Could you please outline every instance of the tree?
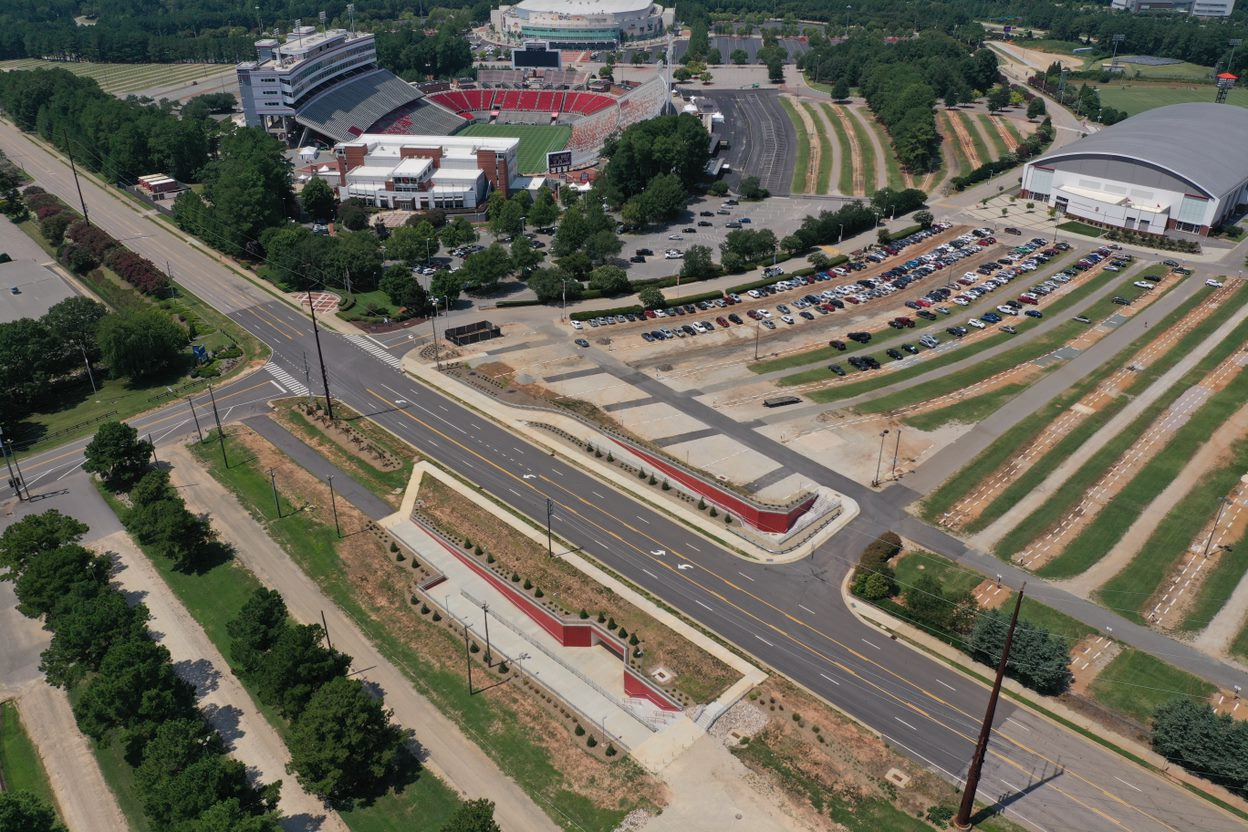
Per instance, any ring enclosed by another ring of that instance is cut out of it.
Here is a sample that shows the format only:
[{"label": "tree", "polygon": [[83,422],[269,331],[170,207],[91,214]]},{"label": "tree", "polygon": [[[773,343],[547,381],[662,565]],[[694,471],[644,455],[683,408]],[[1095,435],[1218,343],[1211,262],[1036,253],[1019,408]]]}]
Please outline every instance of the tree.
[{"label": "tree", "polygon": [[731,51],[730,58],[731,62],[736,65],[746,65],[749,61],[749,54],[744,49],[738,48]]},{"label": "tree", "polygon": [[405,226],[394,229],[384,245],[387,259],[403,261],[409,268],[420,262],[425,262],[439,250],[439,241],[436,229],[427,221],[422,221],[419,225],[412,227]]},{"label": "tree", "polygon": [[300,200],[304,214],[319,222],[326,222],[334,216],[337,206],[337,200],[332,189],[325,179],[319,176],[315,176],[303,186],[300,196]]},{"label": "tree", "polygon": [[364,203],[359,199],[353,197],[343,201],[338,208],[338,221],[351,231],[362,231],[368,227],[368,215]]},{"label": "tree", "polygon": [[147,471],[130,490],[131,509],[143,508],[160,501],[180,499],[178,493],[172,488],[169,471],[156,469]]},{"label": "tree", "polygon": [[680,277],[684,280],[694,281],[707,279],[714,276],[716,272],[715,266],[712,260],[712,253],[710,247],[703,245],[692,245],[684,252],[684,256],[680,271]]},{"label": "tree", "polygon": [[779,243],[781,249],[790,254],[795,254],[803,249],[805,245],[803,238],[796,234],[789,234],[782,238]]},{"label": "tree", "polygon": [[414,314],[419,314],[428,309],[429,303],[428,293],[415,278],[407,267],[402,265],[394,265],[386,270],[379,284],[380,289],[392,303]]},{"label": "tree", "polygon": [[230,648],[230,659],[240,667],[244,674],[251,674],[259,667],[264,655],[271,649],[286,627],[289,613],[282,597],[277,591],[260,587],[255,590],[234,619],[227,623],[226,630],[231,639]]},{"label": "tree", "polygon": [[1034,96],[1028,104],[1026,112],[1028,120],[1033,120],[1046,114],[1047,108],[1044,99],[1039,96]]},{"label": "tree", "polygon": [[[621,205],[629,198],[644,191],[652,178],[661,174],[675,174],[687,190],[696,185],[702,176],[709,154],[710,136],[698,118],[688,114],[656,117],[630,125],[623,132],[607,141],[602,150],[608,161],[598,182],[612,205]],[[567,225],[570,216],[565,216],[560,231]],[[575,189],[563,188],[561,194]]]},{"label": "tree", "polygon": [[944,594],[942,584],[931,575],[923,574],[911,586],[907,587],[903,595],[908,612],[917,622],[940,632],[949,632],[952,613],[952,606]]},{"label": "tree", "polygon": [[161,309],[143,309],[138,311],[123,312],[107,316],[101,320],[97,332],[103,360],[114,374],[138,379],[152,377],[163,373],[185,360],[189,334]]},{"label": "tree", "polygon": [[585,280],[593,267],[593,263],[588,254],[583,251],[576,251],[556,260],[557,267],[575,280]]},{"label": "tree", "polygon": [[441,828],[441,832],[501,832],[501,828],[494,819],[494,802],[482,798],[474,800],[461,802],[456,810]]},{"label": "tree", "polygon": [[728,183],[721,179],[712,183],[708,188],[709,193],[716,196],[724,196],[728,193],[729,189]]},{"label": "tree", "polygon": [[142,506],[137,506],[126,515],[126,526],[140,541],[148,545],[160,555],[169,559],[176,570],[182,572],[193,572],[202,566],[208,544],[215,540],[215,534],[208,520],[197,516],[189,511],[179,495],[171,499],[164,499]]},{"label": "tree", "polygon": [[534,247],[532,241],[527,237],[520,235],[514,238],[510,248],[510,253],[512,268],[520,274],[522,278],[530,272],[545,258],[544,252]]},{"label": "tree", "polygon": [[459,273],[462,277],[464,289],[473,294],[489,294],[497,290],[499,284],[512,270],[512,261],[509,253],[500,243],[494,243],[482,251],[471,254],[464,261]]},{"label": "tree", "polygon": [[559,217],[559,209],[550,190],[547,186],[542,186],[538,191],[532,206],[528,210],[527,221],[532,228],[546,228],[552,226]]},{"label": "tree", "polygon": [[831,265],[831,259],[828,255],[821,251],[817,251],[808,256],[807,260],[814,269],[822,271],[825,270]]},{"label": "tree", "polygon": [[97,331],[100,321],[107,315],[108,309],[102,304],[84,296],[75,296],[61,301],[51,306],[41,319],[50,336],[62,344],[62,350],[76,361],[81,358],[83,349],[89,357],[98,357]]},{"label": "tree", "polygon": [[944,102],[947,109],[957,109],[962,101],[963,97],[961,91],[958,87],[954,86],[948,89],[944,96]]},{"label": "tree", "polygon": [[698,74],[698,79],[704,84],[710,84],[713,80],[713,74],[705,70]]},{"label": "tree", "polygon": [[687,82],[693,77],[693,73],[685,66],[678,66],[673,72],[673,79],[677,82]]},{"label": "tree", "polygon": [[625,293],[631,291],[631,285],[624,270],[615,266],[605,265],[597,268],[590,272],[589,277],[590,288],[595,289],[606,295],[613,295]]},{"label": "tree", "polygon": [[651,179],[644,192],[636,197],[642,204],[646,220],[671,219],[684,209],[688,195],[685,186],[679,177],[673,174],[661,174]]},{"label": "tree", "polygon": [[712,65],[723,64],[722,52],[717,48],[711,48],[706,54],[705,63]]},{"label": "tree", "polygon": [[914,216],[914,220],[919,223],[923,229],[929,229],[932,225],[934,221],[934,216],[931,211],[924,210],[915,212]]},{"label": "tree", "polygon": [[[383,269],[383,257],[378,237],[374,233],[363,231],[341,234],[332,239],[324,266],[327,282],[361,292],[371,291],[376,288]],[[433,244],[436,252],[436,236]]]},{"label": "tree", "polygon": [[128,490],[148,468],[153,446],[148,440],[139,440],[137,430],[131,426],[121,422],[106,422],[98,428],[94,437],[84,450],[84,471],[101,475],[106,482],[123,491]]},{"label": "tree", "polygon": [[216,802],[194,820],[180,827],[180,832],[283,832],[280,817],[276,812],[267,812],[263,814],[247,814],[236,797]]},{"label": "tree", "polygon": [[[82,731],[98,741],[104,739],[115,728],[125,728],[141,743],[151,737],[160,723],[186,718],[194,713],[195,689],[175,673],[168,650],[143,633],[136,633],[109,646],[99,666],[99,672],[86,684],[74,705],[74,716]],[[109,593],[119,598],[119,593]]]},{"label": "tree", "polygon": [[216,159],[205,166],[203,174],[203,201],[207,210],[203,216],[210,231],[206,238],[211,244],[233,254],[247,251],[249,242],[258,239],[263,229],[282,224],[297,211],[292,187],[291,168],[277,139],[260,129],[232,126],[224,132],[219,142]]},{"label": "tree", "polygon": [[[66,827],[59,822],[53,809],[33,794],[25,791],[0,792],[0,828],[9,832],[66,832]],[[473,829],[490,830],[490,826],[464,826],[463,829]],[[490,804],[491,818],[493,804]],[[493,830],[499,829],[495,824]],[[459,817],[459,812],[453,817]]]},{"label": "tree", "polygon": [[29,515],[7,527],[0,536],[0,567],[9,570],[0,574],[0,580],[12,580],[25,569],[26,564],[37,556],[78,542],[88,530],[88,526],[56,509],[51,509],[41,513]]},{"label": "tree", "polygon": [[[1055,695],[1066,692],[1073,678],[1069,668],[1069,648],[1064,640],[1026,621],[1020,621],[1017,626],[1006,670],[1007,674],[1033,690],[1046,695]],[[998,666],[1008,627],[1008,619],[998,610],[980,614],[970,636],[968,652],[978,661],[993,667]]]},{"label": "tree", "polygon": [[1153,715],[1152,746],[1159,754],[1189,770],[1242,796],[1248,793],[1248,733],[1243,723],[1228,714],[1217,714],[1208,703],[1180,695],[1157,707]]},{"label": "tree", "polygon": [[592,263],[598,264],[606,262],[619,254],[622,248],[622,244],[617,234],[611,230],[602,230],[591,233],[584,243],[584,253]]},{"label": "tree", "polygon": [[580,298],[583,293],[583,287],[580,282],[559,268],[543,268],[533,271],[527,280],[527,285],[535,294],[539,302],[546,303],[567,299],[574,300]]},{"label": "tree", "polygon": [[644,287],[639,293],[639,300],[643,306],[649,309],[654,309],[666,307],[667,301],[659,288],[651,287]]},{"label": "tree", "polygon": [[385,790],[390,776],[398,765],[403,741],[403,732],[390,722],[391,713],[377,700],[370,696],[360,681],[339,676],[326,684],[315,693],[289,733],[288,744],[291,756],[290,769],[305,788],[339,808],[350,808],[357,799],[371,797]]},{"label": "tree", "polygon": [[477,241],[478,235],[474,227],[466,218],[459,216],[443,227],[441,231],[441,243],[450,250]]},{"label": "tree", "polygon": [[350,657],[321,645],[325,632],[318,624],[301,625],[288,624],[279,633],[254,674],[258,693],[261,700],[276,707],[288,719],[297,718],[317,690],[332,679],[343,676],[350,665]]},{"label": "tree", "polygon": [[988,94],[986,100],[989,111],[994,112],[1002,110],[1009,106],[1010,102],[1010,91],[1008,87],[1002,85],[993,88]]},{"label": "tree", "polygon": [[464,287],[463,281],[459,274],[448,271],[439,271],[431,277],[429,293],[435,304],[442,301],[444,308],[447,303],[453,304],[457,301]]},{"label": "tree", "polygon": [[761,180],[756,176],[752,176],[743,177],[738,186],[738,192],[743,199],[750,200],[763,200],[770,196],[769,190],[761,186]]},{"label": "tree", "polygon": [[847,80],[843,76],[835,82],[832,92],[832,98],[837,101],[843,101],[848,99],[850,95],[850,86]]},{"label": "tree", "polygon": [[72,687],[85,673],[102,669],[102,661],[113,646],[134,638],[146,639],[146,629],[150,614],[143,603],[131,607],[121,593],[116,591],[98,591],[93,594],[76,598],[72,604],[62,604],[50,619],[54,632],[51,642],[41,656],[40,670],[44,672],[49,683],[61,687]]},{"label": "tree", "polygon": [[[500,202],[497,210],[492,213],[489,224],[491,230],[496,237],[513,236],[520,234],[523,229],[524,208],[518,200],[514,198]],[[502,193],[495,190],[496,194]]]},{"label": "tree", "polygon": [[112,562],[105,557],[97,555],[74,543],[69,543],[47,551],[42,551],[27,560],[22,571],[16,577],[14,590],[19,603],[17,608],[23,615],[33,618],[45,616],[50,623],[64,607],[96,593],[106,585]]},{"label": "tree", "polygon": [[768,80],[773,83],[780,83],[784,81],[783,63],[783,59],[773,55],[767,59],[766,63],[768,71]]}]

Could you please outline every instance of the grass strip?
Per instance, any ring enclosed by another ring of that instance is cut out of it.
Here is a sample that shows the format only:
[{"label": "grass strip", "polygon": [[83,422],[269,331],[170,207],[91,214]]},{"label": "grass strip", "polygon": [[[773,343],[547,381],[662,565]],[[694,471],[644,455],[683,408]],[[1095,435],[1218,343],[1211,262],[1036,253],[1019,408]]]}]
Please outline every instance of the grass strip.
[{"label": "grass strip", "polygon": [[951,115],[951,119],[955,117],[959,119],[970,138],[975,149],[976,153],[982,164],[986,164],[992,160],[988,153],[987,145],[985,143],[982,135],[976,125],[975,120],[960,112],[955,115]]},{"label": "grass strip", "polygon": [[832,147],[827,132],[819,129],[820,118],[814,102],[801,103],[815,127],[815,134],[820,144],[820,157],[815,188],[814,192],[818,194],[826,194],[829,190],[832,166]]},{"label": "grass strip", "polygon": [[1208,700],[1216,691],[1216,686],[1132,647],[1123,647],[1122,652],[1109,663],[1094,679],[1089,687],[1088,694],[1100,704],[1114,711],[1125,714],[1143,726],[1147,726],[1156,708],[1178,697],[1188,697],[1199,700]]},{"label": "grass strip", "polygon": [[970,172],[972,168],[970,161],[950,121],[951,116],[945,111],[939,111],[938,116],[938,124],[939,132],[942,138],[942,143],[950,147],[957,169],[956,175],[961,176]]},{"label": "grass strip", "polygon": [[1002,119],[992,117],[985,114],[978,114],[977,118],[979,125],[982,129],[983,134],[987,136],[997,154],[996,158],[1000,158],[1008,153],[1009,149],[997,126]]},{"label": "grass strip", "polygon": [[[133,769],[125,759],[124,752],[124,743],[115,740],[105,745],[92,741],[88,743],[105,783],[113,794],[131,832],[156,832],[156,828],[148,820],[138,795]],[[86,685],[79,685],[70,690],[68,695],[72,706],[77,703]]]},{"label": "grass strip", "polygon": [[1017,383],[1002,386],[985,394],[963,399],[951,405],[934,410],[915,414],[904,418],[905,424],[918,430],[931,431],[950,423],[961,424],[972,424],[977,423],[996,411],[1007,402],[1027,389],[1030,385],[1023,383]]},{"label": "grass strip", "polygon": [[[995,548],[996,553],[1003,558],[1009,558],[1071,511],[1091,486],[1104,476],[1114,462],[1142,436],[1150,425],[1158,418],[1189,388],[1203,381],[1210,371],[1234,352],[1248,335],[1248,320],[1238,326],[1228,338],[1217,344],[1211,352],[1128,425],[1088,459],[1066,482],[1060,489],[1002,538]],[[1056,573],[1069,573],[1069,567],[1064,564],[1055,568]],[[1048,570],[1055,570],[1051,562]]]},{"label": "grass strip", "polygon": [[1190,609],[1178,627],[1183,632],[1194,632],[1205,628],[1226,604],[1248,570],[1248,551],[1244,548],[1248,539],[1248,535],[1243,535],[1229,542],[1231,548],[1223,552],[1218,563],[1208,575],[1197,593]]},{"label": "grass strip", "polygon": [[883,150],[884,162],[888,187],[898,190],[904,190],[907,186],[890,136],[872,115],[868,120],[868,125],[878,139]]},{"label": "grass strip", "polygon": [[[622,796],[618,806],[603,807],[568,789],[549,752],[522,730],[521,721],[496,699],[468,694],[462,673],[447,671],[426,658],[375,617],[374,606],[364,604],[345,576],[345,567],[336,550],[333,528],[303,513],[276,518],[269,479],[251,460],[224,468],[211,443],[191,446],[211,475],[232,491],[249,511],[265,524],[271,536],[405,676],[417,691],[431,700],[509,774],[523,790],[549,811],[551,818],[570,832],[606,832],[615,828],[634,804]],[[396,817],[396,824],[387,826],[386,813],[397,808],[393,804],[361,826],[356,812],[344,816],[356,832],[384,832],[417,829],[438,830],[449,812],[441,812],[441,801],[432,799],[428,816],[417,811],[413,817],[421,823],[415,827],[405,807],[419,810],[423,794],[415,794],[404,800],[404,817]],[[634,764],[625,756],[612,766],[624,787]],[[227,438],[227,451],[233,461],[247,457],[247,450]],[[428,780],[446,789],[438,780],[422,776],[416,785]],[[452,638],[449,632],[439,629],[442,638]]]},{"label": "grass strip", "polygon": [[840,194],[849,195],[853,193],[854,168],[850,141],[846,130],[832,105],[828,104],[821,104],[825,116],[835,135],[840,153],[840,160],[837,189]]},{"label": "grass strip", "polygon": [[1021,132],[1016,126],[1012,119],[1002,118],[999,122],[1011,136],[1013,138],[1020,143],[1025,140]]},{"label": "grass strip", "polygon": [[[1136,394],[1148,388],[1177,360],[1192,350],[1234,311],[1233,305],[1223,304],[1209,318],[1142,370],[1132,374],[1130,382],[1102,407],[1081,421],[1054,446],[1003,490],[965,527],[971,532],[982,530],[1031,493],[1062,463],[1129,403]],[[1100,370],[1058,400],[1056,410],[1046,409],[1024,421],[1026,432],[1016,435],[1013,429],[1008,435],[1013,441],[1007,445],[1005,435],[989,449],[1001,465],[1030,436],[1037,434],[1094,388],[1117,371],[1145,347],[1156,335],[1176,324],[1210,293],[1201,290],[1161,321],[1153,333],[1144,333],[1103,365]],[[967,494],[995,468],[980,471],[978,477],[963,477],[961,471],[956,479],[965,484]],[[941,490],[950,489],[954,481],[950,480]]]},{"label": "grass strip", "polygon": [[[162,578],[228,663],[231,640],[226,628],[261,583],[251,572],[235,560],[227,547],[220,546],[220,556],[211,567],[199,573],[184,573],[174,570],[167,559],[151,553],[136,541]],[[392,791],[367,806],[340,813],[352,832],[404,832],[409,829],[436,832],[460,803],[454,791],[428,772],[422,771],[398,793]],[[297,508],[289,504],[282,506],[287,517],[301,522],[269,525],[270,534],[285,548],[294,540],[309,557],[325,557],[327,548],[332,554],[336,539],[333,530],[319,523],[309,522],[304,514],[295,515]],[[266,502],[243,501],[252,514],[264,518],[263,504],[274,511],[269,479],[249,462],[239,462],[247,452],[227,439],[234,481],[245,487],[249,497],[263,494]],[[260,701],[253,682],[231,669],[252,699],[251,703],[286,743],[289,739],[289,724],[270,706]],[[207,463],[215,477],[221,463],[213,454],[218,446],[211,441],[191,447],[200,460],[213,459],[217,464]],[[114,790],[133,789],[133,772],[123,759],[107,761],[124,769]],[[116,497],[101,487],[101,492],[120,519],[125,510]],[[133,816],[123,803],[123,810],[133,821]]]},{"label": "grass strip", "polygon": [[863,164],[863,178],[867,193],[874,193],[877,187],[877,182],[875,170],[876,161],[874,148],[871,141],[868,129],[862,117],[851,108],[847,106],[844,111],[849,119],[856,138]]},{"label": "grass strip", "polygon": [[[1095,593],[1098,601],[1140,624],[1146,624],[1147,604],[1155,594],[1177,559],[1185,556],[1196,538],[1217,513],[1218,499],[1230,492],[1248,466],[1248,440],[1242,439],[1233,444],[1222,465],[1204,474],[1186,495],[1175,504],[1125,568],[1110,579]],[[1237,581],[1237,577],[1224,590],[1228,598]]]},{"label": "grass strip", "polygon": [[811,138],[801,118],[797,112],[792,101],[785,97],[780,97],[780,103],[791,121],[797,137],[796,158],[791,187],[795,193],[805,193],[809,168],[810,142]]},{"label": "grass strip", "polygon": [[1094,238],[1098,238],[1105,233],[1105,229],[1100,228],[1078,221],[1072,220],[1057,225],[1058,229],[1072,233]]},{"label": "grass strip", "polygon": [[0,703],[0,774],[7,790],[11,792],[24,791],[31,793],[55,809],[56,801],[43,762],[21,720],[15,701],[9,700]]}]

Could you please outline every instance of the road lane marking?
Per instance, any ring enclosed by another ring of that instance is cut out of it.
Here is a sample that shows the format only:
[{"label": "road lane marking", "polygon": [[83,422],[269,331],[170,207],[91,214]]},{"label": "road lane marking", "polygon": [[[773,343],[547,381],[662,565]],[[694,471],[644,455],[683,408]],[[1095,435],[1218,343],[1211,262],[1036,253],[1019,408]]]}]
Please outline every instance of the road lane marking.
[{"label": "road lane marking", "polygon": [[711,607],[699,600],[694,599],[697,604],[708,610],[713,611],[712,607]]},{"label": "road lane marking", "polygon": [[936,679],[937,682],[952,691],[956,692],[956,688],[955,688],[942,680]]},{"label": "road lane marking", "polygon": [[835,685],[840,686],[840,682],[826,675],[827,674],[820,673],[819,675],[826,680],[834,684]]},{"label": "road lane marking", "polygon": [[1125,785],[1137,791],[1138,792],[1143,793],[1143,790],[1128,782],[1116,776],[1114,778]]},{"label": "road lane marking", "polygon": [[595,491],[591,490],[591,493],[596,497],[600,499],[606,499],[604,496],[599,493]]},{"label": "road lane marking", "polygon": [[738,574],[742,577],[752,582],[756,580],[742,572],[738,571]]},{"label": "road lane marking", "polygon": [[507,489],[513,494],[518,497],[522,497],[522,496],[519,492],[514,489],[510,488]]},{"label": "road lane marking", "polygon": [[650,522],[644,518],[639,515],[636,515],[637,519],[644,523],[645,523],[650,526]]},{"label": "road lane marking", "polygon": [[755,637],[760,641],[769,646],[774,648],[775,645],[771,642],[768,641],[761,636],[756,634]]},{"label": "road lane marking", "polygon": [[648,575],[656,580],[659,580],[659,577],[649,570],[643,567],[642,570],[644,572]]},{"label": "road lane marking", "polygon": [[900,718],[895,716],[894,719],[901,724],[914,731],[917,731],[917,728],[913,725]]},{"label": "road lane marking", "polygon": [[1026,731],[1030,732],[1031,729],[1016,720],[1011,717],[1006,717],[1005,721],[1012,722],[1020,728]]},{"label": "road lane marking", "polygon": [[799,603],[798,605],[800,608],[813,615],[815,615],[815,612],[809,608]]},{"label": "road lane marking", "polygon": [[691,544],[686,544],[687,548],[700,553],[702,551],[699,549],[695,546]]},{"label": "road lane marking", "polygon": [[881,650],[878,646],[864,638],[862,638],[861,641],[871,647],[877,650]]}]

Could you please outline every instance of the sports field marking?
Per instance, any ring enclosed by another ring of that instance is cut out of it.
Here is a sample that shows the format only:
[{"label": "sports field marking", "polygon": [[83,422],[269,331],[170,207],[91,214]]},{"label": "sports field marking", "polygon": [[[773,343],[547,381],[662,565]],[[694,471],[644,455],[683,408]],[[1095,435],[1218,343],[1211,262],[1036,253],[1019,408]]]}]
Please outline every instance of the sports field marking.
[{"label": "sports field marking", "polygon": [[563,149],[571,136],[571,127],[564,125],[523,125],[473,124],[461,131],[460,135],[471,136],[498,136],[520,138],[520,143],[517,154],[517,163],[520,168],[520,173],[538,173],[546,171],[546,153]]}]

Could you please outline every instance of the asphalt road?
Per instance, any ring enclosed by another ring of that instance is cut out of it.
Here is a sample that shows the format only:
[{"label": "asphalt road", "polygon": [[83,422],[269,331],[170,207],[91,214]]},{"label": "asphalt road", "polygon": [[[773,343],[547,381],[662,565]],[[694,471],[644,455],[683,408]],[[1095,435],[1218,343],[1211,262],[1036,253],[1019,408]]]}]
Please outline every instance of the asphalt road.
[{"label": "asphalt road", "polygon": [[[766,567],[745,563],[677,523],[619,493],[596,478],[395,370],[394,361],[337,334],[323,333],[322,341],[334,396],[406,439],[423,453],[466,476],[496,498],[533,517],[544,517],[547,496],[557,501],[555,527],[561,537],[767,664],[825,697],[922,762],[957,780],[967,763],[986,695],[982,687],[856,621],[842,603],[838,587],[849,561],[871,537],[904,521],[899,508],[850,482],[845,490],[864,504],[864,515],[809,559],[796,564]],[[1014,817],[1043,832],[1094,830],[1233,830],[1244,825],[1166,781],[1006,700],[1002,703],[979,794]],[[277,365],[301,377],[304,353],[315,355],[308,318],[222,267],[213,256],[192,248],[163,225],[149,222],[85,179],[82,187],[98,224],[156,262],[168,258],[181,281],[271,345]],[[1,125],[0,146],[19,151],[42,186],[73,202],[74,190],[67,166],[40,150],[8,125]],[[185,403],[155,415],[170,437],[193,430]],[[29,459],[27,475],[36,477],[52,466],[74,464],[77,452],[70,446],[62,459]],[[263,381],[255,375],[232,384],[240,412],[255,392],[244,388]],[[814,477],[837,488],[843,484],[820,466]],[[941,533],[920,524],[913,532]]]},{"label": "asphalt road", "polygon": [[778,197],[790,195],[795,156],[782,149],[795,146],[796,138],[793,126],[780,104],[777,91],[773,89],[745,90],[738,91],[717,89],[707,94],[719,107],[725,119],[716,132],[728,140],[729,148],[721,155],[732,166],[732,173],[725,177],[735,186],[743,176],[758,176],[762,186]]}]

